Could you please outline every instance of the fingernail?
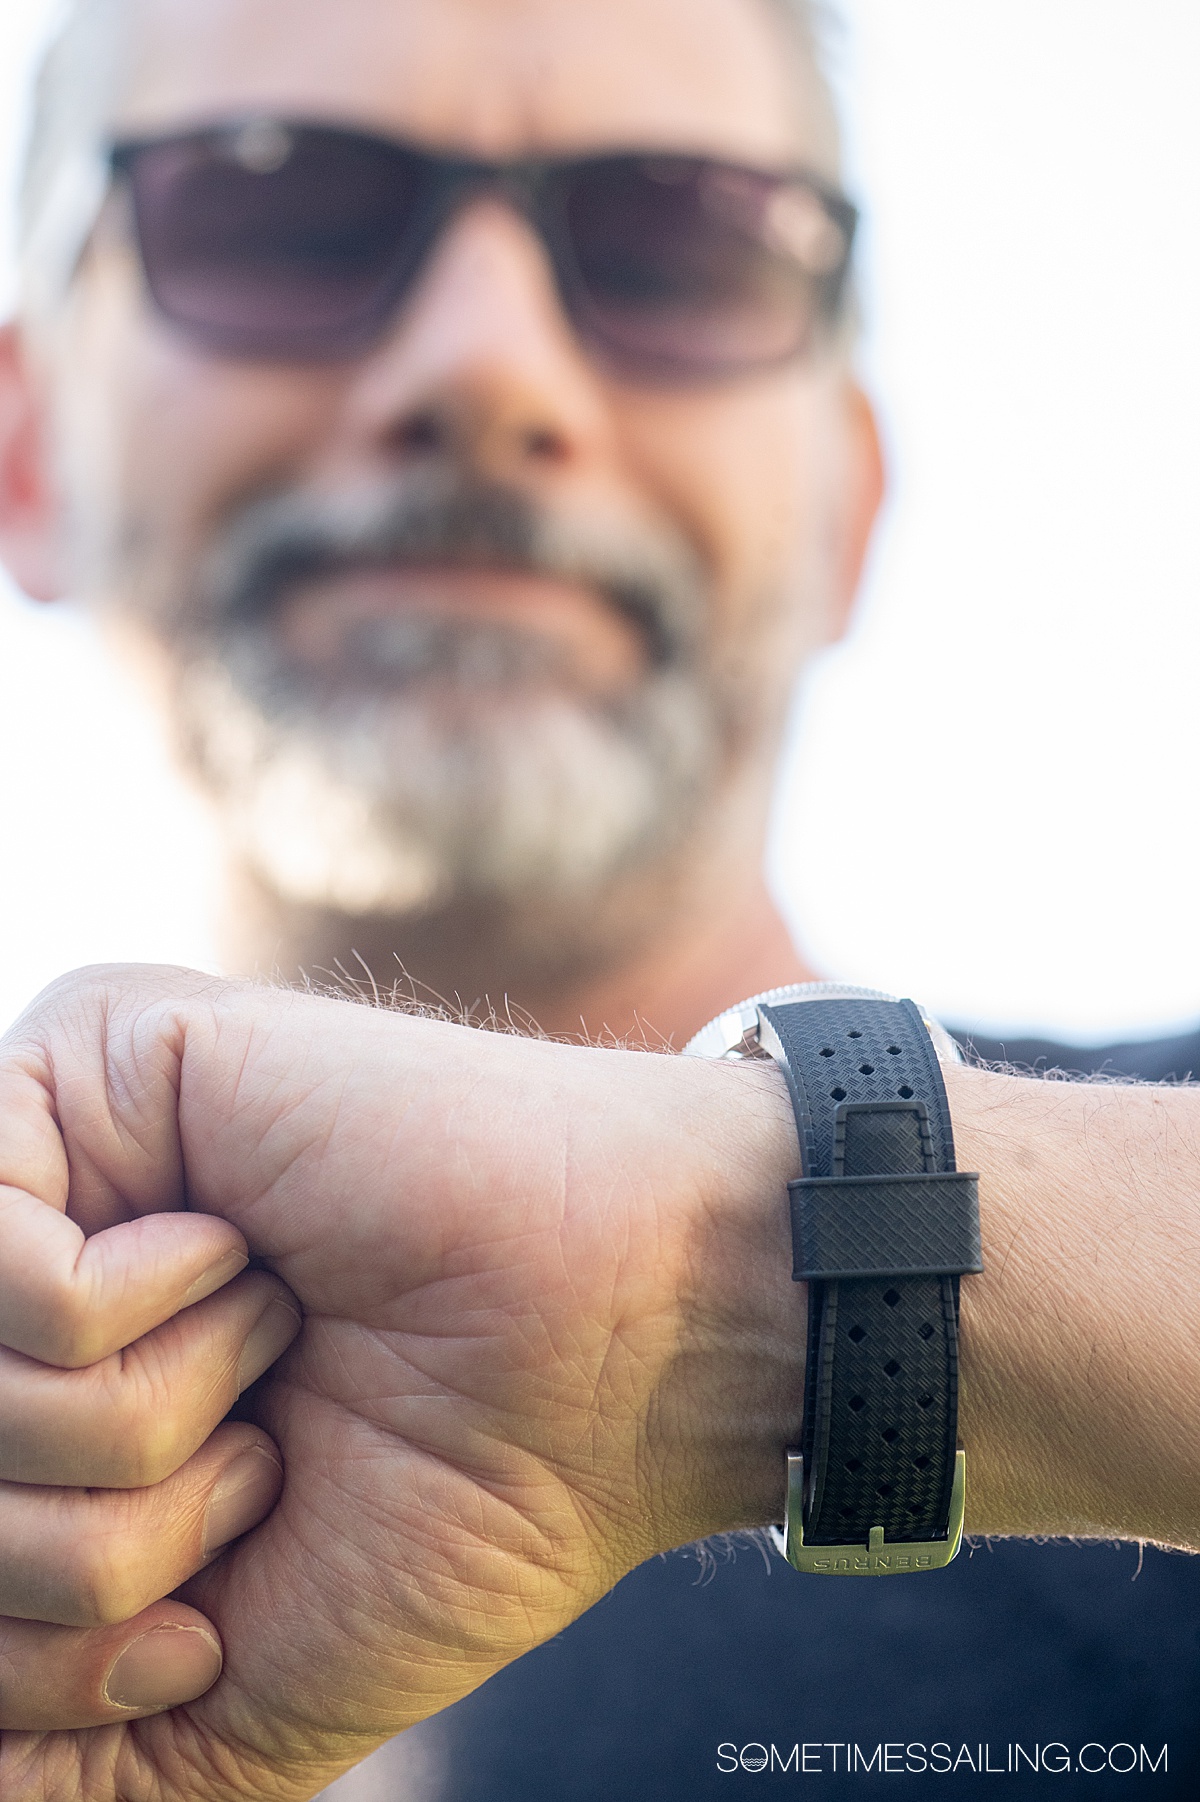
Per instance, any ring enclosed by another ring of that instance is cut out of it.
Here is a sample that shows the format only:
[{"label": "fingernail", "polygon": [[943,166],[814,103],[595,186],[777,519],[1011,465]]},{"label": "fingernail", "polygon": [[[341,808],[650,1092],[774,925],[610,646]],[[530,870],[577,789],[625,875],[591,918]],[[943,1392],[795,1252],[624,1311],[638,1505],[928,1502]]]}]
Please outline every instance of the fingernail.
[{"label": "fingernail", "polygon": [[237,1456],[218,1481],[211,1495],[204,1521],[203,1552],[206,1557],[258,1523],[274,1505],[282,1486],[282,1464],[266,1446],[255,1446]]},{"label": "fingernail", "polygon": [[181,1306],[188,1306],[203,1299],[223,1286],[247,1266],[249,1260],[247,1254],[237,1249],[228,1252],[216,1263],[195,1280],[184,1295]]},{"label": "fingernail", "polygon": [[147,1631],[124,1649],[110,1670],[103,1689],[104,1700],[112,1705],[143,1712],[161,1710],[195,1699],[211,1687],[221,1670],[222,1654],[216,1638],[197,1627],[165,1625]]},{"label": "fingernail", "polygon": [[293,1340],[301,1324],[301,1316],[297,1309],[278,1298],[271,1302],[251,1331],[244,1345],[237,1369],[237,1385],[239,1394],[268,1369]]}]

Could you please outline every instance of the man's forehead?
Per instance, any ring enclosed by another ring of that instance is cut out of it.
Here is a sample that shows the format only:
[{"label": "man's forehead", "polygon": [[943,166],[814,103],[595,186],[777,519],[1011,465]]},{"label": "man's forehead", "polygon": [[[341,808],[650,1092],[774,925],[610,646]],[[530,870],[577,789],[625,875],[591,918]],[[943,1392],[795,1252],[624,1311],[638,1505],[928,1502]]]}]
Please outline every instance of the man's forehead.
[{"label": "man's forehead", "polygon": [[123,131],[142,131],[257,110],[335,118],[493,156],[611,144],[666,144],[767,162],[799,159],[831,169],[835,151],[814,78],[777,12],[778,0],[203,0],[132,0],[131,61],[116,124]]}]

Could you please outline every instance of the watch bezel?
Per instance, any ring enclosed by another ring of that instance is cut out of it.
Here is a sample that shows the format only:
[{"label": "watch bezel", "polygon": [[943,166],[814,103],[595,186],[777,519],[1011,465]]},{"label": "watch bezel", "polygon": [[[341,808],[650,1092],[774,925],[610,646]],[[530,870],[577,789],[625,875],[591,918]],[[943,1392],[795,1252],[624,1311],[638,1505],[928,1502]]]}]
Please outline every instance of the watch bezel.
[{"label": "watch bezel", "polygon": [[[748,1057],[767,1057],[758,1044],[759,1008],[820,1000],[861,999],[894,1002],[900,998],[891,993],[874,988],[824,980],[781,986],[760,992],[724,1010],[708,1022],[685,1044],[681,1054],[717,1060],[740,1061]],[[941,1023],[917,1002],[917,1008],[929,1033],[939,1062],[944,1065],[964,1062],[962,1050]]]}]

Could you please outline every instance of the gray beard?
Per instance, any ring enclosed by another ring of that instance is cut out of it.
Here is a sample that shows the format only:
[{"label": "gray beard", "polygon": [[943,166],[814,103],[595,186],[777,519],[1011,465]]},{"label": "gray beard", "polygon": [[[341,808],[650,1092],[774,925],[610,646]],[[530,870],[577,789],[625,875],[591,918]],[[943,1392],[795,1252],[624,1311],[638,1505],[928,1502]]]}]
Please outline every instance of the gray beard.
[{"label": "gray beard", "polygon": [[[177,675],[176,712],[185,764],[217,804],[233,854],[283,901],[353,916],[406,917],[483,903],[526,918],[533,934],[556,917],[582,924],[618,889],[667,865],[693,834],[728,765],[730,706],[702,662],[710,608],[691,549],[663,529],[545,517],[519,494],[430,482],[329,507],[285,497],[248,508],[224,539],[198,602],[154,623],[170,647]],[[271,625],[274,603],[295,583],[349,564],[391,566],[439,560],[522,569],[592,584],[641,628],[648,650],[648,669],[632,691],[613,703],[580,693],[543,639],[513,628],[402,617],[366,627],[354,647],[364,680],[326,684],[286,659]]]}]

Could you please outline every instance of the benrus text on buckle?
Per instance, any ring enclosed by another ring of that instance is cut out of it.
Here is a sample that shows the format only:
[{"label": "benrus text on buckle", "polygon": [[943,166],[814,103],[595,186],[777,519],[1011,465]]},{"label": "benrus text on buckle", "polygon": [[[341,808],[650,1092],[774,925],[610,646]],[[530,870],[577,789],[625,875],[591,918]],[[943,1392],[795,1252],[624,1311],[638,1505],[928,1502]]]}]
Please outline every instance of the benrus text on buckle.
[{"label": "benrus text on buckle", "polygon": [[852,1575],[904,1574],[944,1567],[957,1555],[962,1539],[965,1496],[965,1453],[960,1449],[956,1453],[947,1535],[941,1540],[886,1543],[882,1526],[871,1527],[867,1543],[825,1546],[805,1545],[803,1533],[804,1461],[799,1452],[787,1452],[787,1510],[784,1526],[770,1528],[777,1548],[796,1570],[811,1574]]}]

